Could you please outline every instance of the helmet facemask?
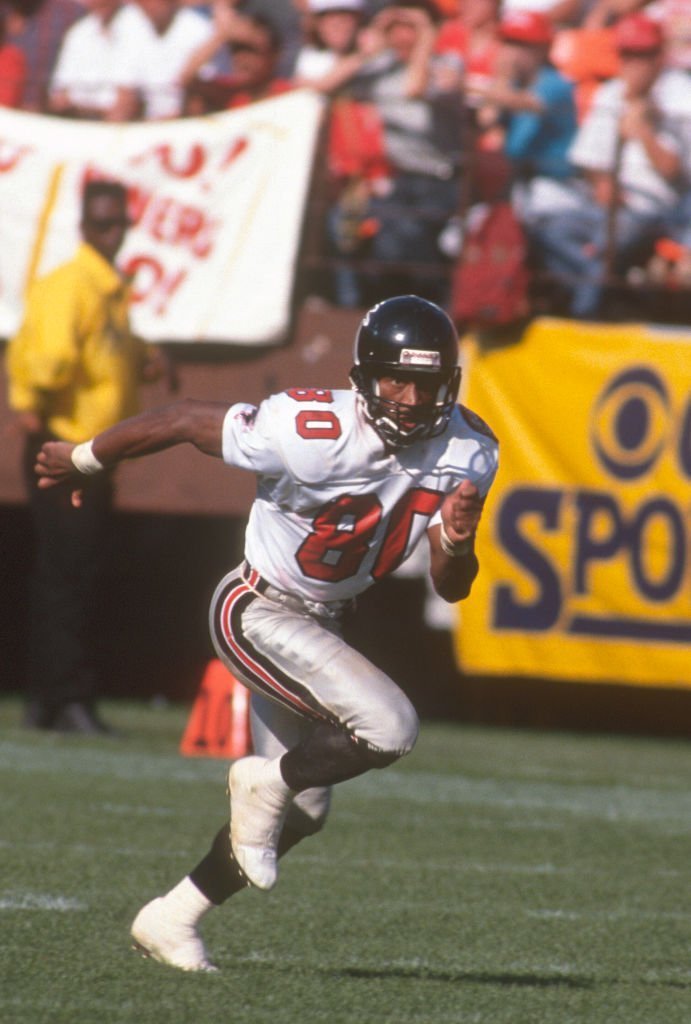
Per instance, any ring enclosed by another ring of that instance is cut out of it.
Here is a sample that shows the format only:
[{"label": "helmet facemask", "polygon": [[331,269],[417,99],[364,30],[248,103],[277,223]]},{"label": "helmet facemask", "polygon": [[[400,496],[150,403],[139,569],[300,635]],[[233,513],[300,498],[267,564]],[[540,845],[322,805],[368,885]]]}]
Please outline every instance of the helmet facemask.
[{"label": "helmet facemask", "polygon": [[367,417],[375,430],[386,444],[395,448],[407,447],[418,441],[431,439],[443,433],[451,417],[459,389],[461,370],[457,366],[431,374],[438,382],[437,391],[433,404],[412,405],[381,397],[380,391],[380,378],[388,376],[395,377],[408,376],[397,366],[355,365],[351,371],[351,381],[364,400]]},{"label": "helmet facemask", "polygon": [[[351,382],[363,399],[367,417],[381,438],[391,447],[398,448],[438,436],[447,426],[457,397],[461,372],[458,365],[459,343],[455,326],[443,308],[415,295],[400,295],[381,301],[366,313],[357,331],[354,347],[354,365],[351,371]],[[407,397],[395,384],[412,380],[425,397],[424,403],[406,404],[396,399]],[[394,384],[387,399],[381,395],[382,378],[390,378]]]}]

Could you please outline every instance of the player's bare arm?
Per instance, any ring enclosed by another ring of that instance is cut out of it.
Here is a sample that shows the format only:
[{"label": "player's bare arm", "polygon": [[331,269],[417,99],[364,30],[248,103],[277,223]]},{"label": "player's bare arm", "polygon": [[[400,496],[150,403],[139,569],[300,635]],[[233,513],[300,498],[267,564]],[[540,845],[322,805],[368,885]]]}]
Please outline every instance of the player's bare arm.
[{"label": "player's bare arm", "polygon": [[468,596],[479,568],[478,560],[474,550],[474,538],[482,513],[483,501],[476,486],[469,480],[464,480],[455,491],[446,497],[441,510],[443,524],[432,526],[428,531],[431,554],[431,577],[435,590],[447,602],[456,602]]},{"label": "player's bare arm", "polygon": [[[91,450],[94,457],[103,468],[109,468],[126,459],[136,458],[189,442],[206,454],[218,457],[222,454],[222,425],[229,404],[184,399],[125,420],[96,436],[91,443]],[[38,454],[35,469],[39,477],[39,486],[45,488],[69,481],[73,483],[84,475],[73,462],[73,451],[77,446],[64,442],[46,442]]]}]

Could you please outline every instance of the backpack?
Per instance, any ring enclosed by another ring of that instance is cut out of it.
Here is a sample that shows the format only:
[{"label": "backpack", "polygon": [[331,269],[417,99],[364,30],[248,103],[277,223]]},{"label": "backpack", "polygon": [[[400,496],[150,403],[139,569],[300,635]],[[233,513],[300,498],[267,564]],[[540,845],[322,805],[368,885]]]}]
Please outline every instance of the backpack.
[{"label": "backpack", "polygon": [[530,281],[530,273],[527,267],[528,249],[524,231],[510,203],[502,201],[473,208],[461,254],[452,274],[450,312],[455,322],[468,327],[505,326],[519,320],[527,314],[529,308],[528,293]]}]

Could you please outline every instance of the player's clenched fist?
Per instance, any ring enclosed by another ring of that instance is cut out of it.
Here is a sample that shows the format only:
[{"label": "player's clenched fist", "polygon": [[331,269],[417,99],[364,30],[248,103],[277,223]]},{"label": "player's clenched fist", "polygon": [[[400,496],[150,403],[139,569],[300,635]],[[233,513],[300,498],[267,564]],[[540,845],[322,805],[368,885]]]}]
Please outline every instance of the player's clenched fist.
[{"label": "player's clenched fist", "polygon": [[38,485],[43,488],[52,486],[75,476],[78,472],[71,459],[71,455],[76,445],[66,442],[46,442],[37,456],[35,471],[39,478]]},{"label": "player's clenched fist", "polygon": [[477,486],[465,478],[454,492],[447,496],[443,503],[441,512],[444,526],[449,539],[453,543],[459,543],[474,536],[481,517],[484,499],[480,496]]},{"label": "player's clenched fist", "polygon": [[[72,459],[72,454],[76,446],[67,442],[46,442],[38,453],[34,469],[38,477],[38,487],[42,489],[54,486],[79,476],[79,471]],[[71,492],[71,503],[76,509],[82,506],[82,488],[74,487]]]}]

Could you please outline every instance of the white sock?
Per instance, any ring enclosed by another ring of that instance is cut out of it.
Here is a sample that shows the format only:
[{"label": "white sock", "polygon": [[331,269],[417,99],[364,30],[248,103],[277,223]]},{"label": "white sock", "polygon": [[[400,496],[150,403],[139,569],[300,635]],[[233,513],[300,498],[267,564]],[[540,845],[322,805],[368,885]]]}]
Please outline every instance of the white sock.
[{"label": "white sock", "polygon": [[164,897],[167,904],[181,923],[189,924],[191,926],[195,926],[207,911],[211,909],[214,905],[197,887],[187,875],[172,889]]}]

